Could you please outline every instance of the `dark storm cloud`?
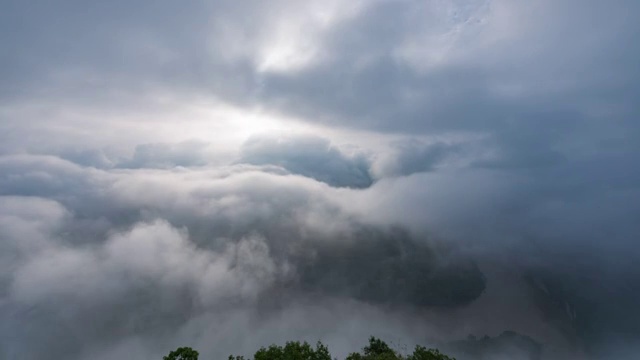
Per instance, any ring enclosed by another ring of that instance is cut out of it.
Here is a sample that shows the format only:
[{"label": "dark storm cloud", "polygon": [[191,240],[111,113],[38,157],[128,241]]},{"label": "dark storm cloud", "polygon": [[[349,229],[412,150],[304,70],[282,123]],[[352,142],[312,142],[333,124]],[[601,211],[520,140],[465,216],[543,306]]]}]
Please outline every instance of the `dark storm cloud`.
[{"label": "dark storm cloud", "polygon": [[[581,168],[575,165],[543,171],[537,170],[539,178],[531,178],[531,170],[510,170],[481,169],[458,171],[441,171],[435,174],[416,175],[403,179],[380,181],[376,191],[381,200],[373,200],[362,207],[371,212],[383,212],[376,217],[411,223],[416,228],[434,231],[446,239],[460,239],[465,245],[466,251],[476,252],[479,259],[493,258],[498,254],[512,254],[516,259],[508,266],[522,269],[547,284],[547,290],[541,292],[540,306],[549,317],[559,322],[568,322],[579,334],[586,347],[600,358],[605,358],[616,348],[615,353],[635,350],[623,350],[628,346],[635,349],[639,333],[637,312],[632,304],[637,302],[638,296],[636,285],[639,274],[634,265],[640,255],[636,242],[639,229],[637,220],[639,192],[636,187],[623,185],[611,187],[614,181],[606,180],[612,173],[605,171],[600,175],[593,175],[591,166]],[[625,179],[630,180],[635,176],[627,170],[617,169],[614,174],[626,173]],[[608,168],[605,162],[597,165],[603,170]],[[630,169],[631,163],[622,164],[623,169]],[[615,346],[608,342],[616,338]],[[577,315],[567,316],[572,310]]]},{"label": "dark storm cloud", "polygon": [[397,176],[405,176],[417,173],[433,171],[447,159],[453,157],[462,150],[458,145],[441,142],[426,143],[413,139],[407,139],[393,144],[393,150],[374,163],[374,171],[378,177]]}]

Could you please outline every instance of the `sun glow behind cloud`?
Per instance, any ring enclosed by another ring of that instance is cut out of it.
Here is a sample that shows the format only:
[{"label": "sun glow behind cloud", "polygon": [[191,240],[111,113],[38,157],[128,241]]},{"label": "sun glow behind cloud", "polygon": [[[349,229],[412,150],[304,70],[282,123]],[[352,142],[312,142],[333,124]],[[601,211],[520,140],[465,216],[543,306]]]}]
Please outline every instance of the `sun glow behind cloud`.
[{"label": "sun glow behind cloud", "polygon": [[[100,106],[71,102],[28,104],[18,104],[0,107],[0,115],[12,120],[0,124],[0,131],[15,134],[14,143],[6,142],[0,147],[21,148],[23,152],[60,151],[75,150],[83,148],[104,149],[123,156],[129,153],[139,144],[152,143],[177,143],[193,140],[206,143],[220,161],[225,162],[236,156],[237,149],[249,138],[254,135],[287,136],[291,134],[311,133],[322,136],[326,131],[320,126],[270,112],[260,107],[241,107],[226,103],[218,99],[162,93],[146,96],[145,100],[126,107],[106,109]],[[23,123],[31,124],[28,129],[18,127]],[[49,150],[41,148],[45,142]]]},{"label": "sun glow behind cloud", "polygon": [[301,70],[321,60],[329,55],[322,52],[322,41],[325,34],[330,31],[338,23],[346,20],[358,14],[364,7],[364,3],[360,1],[345,2],[332,0],[330,1],[314,1],[302,4],[296,15],[286,16],[286,21],[279,20],[274,23],[268,36],[260,47],[256,58],[258,71],[262,73],[267,72],[285,72]]}]

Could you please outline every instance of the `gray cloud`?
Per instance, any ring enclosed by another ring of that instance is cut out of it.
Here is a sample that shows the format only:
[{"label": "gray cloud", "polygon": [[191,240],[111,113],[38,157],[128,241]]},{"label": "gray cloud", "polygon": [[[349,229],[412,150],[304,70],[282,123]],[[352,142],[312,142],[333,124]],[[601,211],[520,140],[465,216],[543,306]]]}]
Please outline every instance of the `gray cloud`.
[{"label": "gray cloud", "polygon": [[[433,251],[403,231],[390,231],[350,218],[337,203],[321,193],[338,191],[316,181],[239,166],[226,169],[176,170],[101,170],[81,167],[57,158],[41,156],[18,156],[3,160],[2,190],[21,194],[4,196],[2,203],[3,242],[6,270],[2,278],[4,299],[1,313],[9,322],[3,333],[3,357],[21,356],[36,359],[49,354],[84,356],[81,352],[134,336],[153,337],[180,327],[201,316],[219,318],[224,310],[250,312],[253,307],[271,313],[288,303],[316,293],[319,298],[354,299],[370,304],[456,306],[471,301],[480,295],[484,287],[482,274],[469,261],[449,256],[450,261],[442,262],[448,251]],[[38,177],[32,183],[14,175],[26,166]],[[461,281],[470,281],[469,289],[458,286]],[[457,283],[449,293],[442,285]],[[53,328],[64,328],[66,335],[61,336]],[[410,280],[417,275],[426,277],[423,281]],[[19,241],[25,235],[30,242]]]},{"label": "gray cloud", "polygon": [[[157,345],[157,340],[201,317],[217,319],[224,309],[242,312],[241,318],[257,310],[260,316],[282,316],[278,322],[290,323],[289,311],[296,311],[298,301],[309,301],[323,308],[333,300],[340,309],[352,301],[362,301],[372,306],[390,306],[397,308],[399,317],[417,307],[446,306],[459,307],[477,298],[484,289],[482,277],[463,251],[422,236],[410,217],[402,221],[416,229],[416,236],[401,229],[388,231],[376,215],[391,209],[392,203],[385,204],[363,218],[354,207],[341,204],[355,200],[353,194],[375,200],[378,192],[393,194],[390,199],[402,199],[402,191],[384,189],[385,181],[367,190],[370,195],[332,188],[309,179],[268,172],[256,167],[236,166],[228,168],[109,170],[86,168],[48,156],[19,156],[4,159],[2,190],[19,193],[4,200],[6,254],[12,254],[3,281],[7,288],[4,311],[17,335],[6,337],[6,356],[17,353],[36,358],[51,352],[81,354],[140,335],[149,342],[140,351]],[[470,314],[487,311],[482,303],[470,313],[434,321],[466,322],[473,331],[489,331]],[[435,330],[426,324],[417,325],[425,338],[437,339],[447,332],[441,327]],[[14,175],[26,168],[39,175],[32,184]],[[68,326],[69,337],[53,336],[53,326]],[[373,320],[362,314],[352,319],[359,324],[382,321],[378,314]],[[27,317],[26,308],[40,309],[28,313],[28,323],[38,327],[39,332],[18,324]],[[270,321],[252,320],[246,326],[278,326]],[[24,230],[36,245],[28,246],[18,240]],[[416,203],[405,202],[404,208],[418,210],[422,201],[415,197]],[[520,291],[508,288],[497,291],[503,295]],[[85,345],[77,348],[73,339],[80,337]],[[525,329],[540,320],[528,318]],[[37,340],[43,346],[23,348]],[[57,201],[27,197],[37,194]],[[78,330],[94,325],[93,331]],[[397,331],[408,332],[399,323]],[[308,336],[320,336],[315,330]],[[310,294],[314,300],[303,300]]]},{"label": "gray cloud", "polygon": [[175,144],[158,143],[154,144],[145,144],[136,146],[135,151],[131,159],[123,161],[116,166],[126,168],[137,168],[141,167],[148,168],[172,168],[178,166],[202,166],[208,163],[206,151],[208,144],[203,142],[195,141],[188,141]]},{"label": "gray cloud", "polygon": [[293,173],[313,178],[331,185],[341,187],[365,188],[370,186],[373,181],[369,173],[369,162],[365,156],[361,154],[349,156],[342,153],[325,139],[318,137],[291,137],[287,138],[269,137],[252,137],[243,145],[239,162],[258,165],[273,165],[280,166]]},{"label": "gray cloud", "polygon": [[393,145],[394,150],[386,154],[373,165],[373,170],[378,177],[397,176],[404,176],[416,173],[433,171],[448,158],[454,157],[461,149],[455,144],[448,144],[443,142],[425,143],[412,139],[407,139]]},{"label": "gray cloud", "polygon": [[[314,341],[321,337],[344,353],[357,347],[372,332],[424,343],[515,330],[544,343],[543,358],[577,358],[580,347],[596,358],[634,359],[640,338],[637,283],[639,190],[638,57],[637,1],[554,1],[321,1],[142,3],[21,2],[9,0],[0,12],[0,78],[0,268],[0,358],[39,358],[52,354],[106,360],[135,354],[141,358],[158,357],[170,346],[193,342],[207,354],[221,356],[297,336]],[[446,311],[433,306],[438,296],[420,289],[434,285],[416,274],[451,284],[460,273],[471,285],[465,299]]]}]

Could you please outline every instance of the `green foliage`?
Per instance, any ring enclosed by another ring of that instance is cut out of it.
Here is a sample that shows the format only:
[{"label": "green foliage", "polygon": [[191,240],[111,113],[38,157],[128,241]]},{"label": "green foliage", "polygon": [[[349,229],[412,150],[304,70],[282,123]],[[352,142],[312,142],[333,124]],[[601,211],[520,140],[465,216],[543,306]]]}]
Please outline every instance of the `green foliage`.
[{"label": "green foliage", "polygon": [[[428,349],[421,346],[417,346],[412,354],[405,356],[394,350],[382,340],[374,337],[370,337],[368,345],[364,347],[362,353],[351,353],[345,360],[456,360],[447,356],[434,349]],[[320,342],[316,344],[315,348],[311,346],[306,342],[301,343],[296,341],[294,342],[288,342],[283,346],[273,345],[259,349],[254,355],[253,360],[332,360],[328,347]],[[198,360],[198,352],[188,347],[179,348],[163,358],[165,360]],[[236,356],[230,355],[227,360],[245,360],[244,356]]]},{"label": "green foliage", "polygon": [[372,336],[369,340],[369,345],[363,348],[365,355],[370,356],[378,356],[388,354],[395,354],[395,352],[383,341]]},{"label": "green foliage", "polygon": [[374,337],[370,337],[368,346],[364,347],[363,354],[359,353],[351,353],[346,360],[455,360],[455,359],[447,356],[434,349],[428,349],[422,346],[416,346],[414,352],[406,357],[391,348],[383,341]]},{"label": "green foliage", "polygon": [[[254,354],[254,360],[331,360],[331,356],[328,350],[328,347],[319,342],[316,345],[315,349],[306,342],[301,343],[296,341],[297,342],[287,342],[284,347],[275,345],[272,345],[267,348],[262,348]],[[238,360],[237,356],[234,360]]]},{"label": "green foliage", "polygon": [[182,347],[170,352],[168,355],[163,357],[163,360],[198,360],[199,353],[191,348],[189,347]]},{"label": "green foliage", "polygon": [[370,337],[369,341],[369,345],[364,347],[363,352],[365,354],[356,353],[352,353],[348,356],[346,360],[392,360],[401,359],[401,356],[387,345],[384,341],[374,337]]},{"label": "green foliage", "polygon": [[442,354],[439,350],[435,349],[428,349],[422,346],[417,345],[412,355],[407,356],[407,360],[456,360],[453,358]]}]

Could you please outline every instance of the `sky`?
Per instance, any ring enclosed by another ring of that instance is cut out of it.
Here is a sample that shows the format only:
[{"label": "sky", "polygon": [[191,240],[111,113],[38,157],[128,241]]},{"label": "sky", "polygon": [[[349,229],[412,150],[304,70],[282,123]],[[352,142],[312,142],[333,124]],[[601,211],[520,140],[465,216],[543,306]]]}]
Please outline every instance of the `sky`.
[{"label": "sky", "polygon": [[640,145],[640,45],[639,1],[630,0],[390,0],[158,1],[0,0],[0,359],[158,359],[177,346],[193,346],[206,358],[225,358],[231,353],[249,355],[261,346],[292,340],[324,341],[337,356],[360,349],[371,334],[404,346],[444,344],[456,340],[515,331],[543,344],[543,359],[637,359],[640,353]]}]

